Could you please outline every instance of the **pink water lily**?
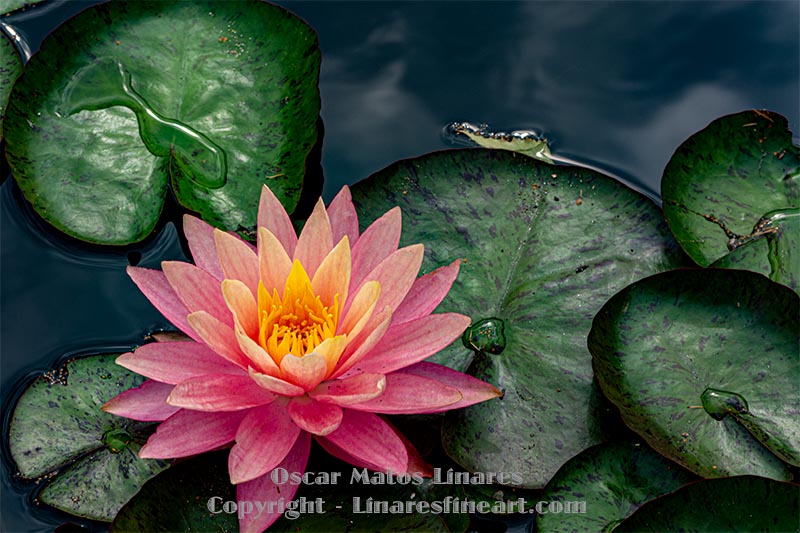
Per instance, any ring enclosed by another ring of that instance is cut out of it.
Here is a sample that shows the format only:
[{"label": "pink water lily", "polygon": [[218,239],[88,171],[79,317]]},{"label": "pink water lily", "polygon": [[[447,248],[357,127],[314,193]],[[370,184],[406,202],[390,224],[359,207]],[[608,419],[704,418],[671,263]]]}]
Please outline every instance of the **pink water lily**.
[{"label": "pink water lily", "polygon": [[[196,218],[185,216],[184,229],[195,263],[166,261],[160,271],[129,266],[128,274],[157,309],[192,340],[150,343],[117,358],[117,363],[150,379],[141,386],[121,394],[107,403],[103,410],[137,420],[162,422],[139,453],[142,458],[176,458],[194,455],[234,443],[229,454],[229,474],[239,500],[258,502],[293,498],[297,485],[275,486],[269,474],[278,466],[293,472],[304,471],[312,438],[333,455],[359,467],[398,473],[424,469],[415,449],[379,414],[435,413],[467,406],[501,395],[494,386],[425,359],[452,343],[470,323],[469,317],[453,313],[431,314],[451,288],[459,269],[458,261],[417,278],[423,257],[423,245],[398,248],[401,230],[401,209],[393,208],[361,233],[349,190],[345,187],[326,209],[320,199],[298,238],[282,205],[268,188],[264,186],[258,213],[257,248]],[[258,532],[270,526],[281,514],[266,512],[240,517],[241,531]]]}]

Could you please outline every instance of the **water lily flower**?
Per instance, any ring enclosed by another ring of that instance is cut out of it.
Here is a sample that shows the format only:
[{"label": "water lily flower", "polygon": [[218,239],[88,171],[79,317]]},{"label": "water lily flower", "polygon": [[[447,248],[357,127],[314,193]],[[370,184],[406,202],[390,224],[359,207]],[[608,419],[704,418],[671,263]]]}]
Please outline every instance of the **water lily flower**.
[{"label": "water lily flower", "polygon": [[[459,269],[458,261],[417,278],[423,257],[423,245],[400,247],[401,209],[390,210],[361,233],[349,189],[343,188],[327,209],[320,199],[298,237],[283,206],[269,189],[264,186],[258,213],[257,247],[188,215],[183,226],[195,263],[163,261],[161,271],[129,266],[130,277],[159,311],[191,340],[148,343],[117,358],[117,363],[150,379],[137,388],[124,392],[104,405],[103,410],[137,420],[162,422],[138,454],[143,458],[182,458],[233,444],[229,454],[229,474],[240,501],[291,501],[297,485],[276,486],[269,474],[278,466],[294,473],[305,469],[312,438],[333,455],[359,467],[398,474],[426,469],[414,448],[380,414],[435,413],[468,406],[501,395],[492,385],[425,359],[452,343],[470,323],[469,317],[453,313],[431,314],[451,288]],[[264,511],[239,518],[243,532],[259,532],[270,526],[281,513]]]}]

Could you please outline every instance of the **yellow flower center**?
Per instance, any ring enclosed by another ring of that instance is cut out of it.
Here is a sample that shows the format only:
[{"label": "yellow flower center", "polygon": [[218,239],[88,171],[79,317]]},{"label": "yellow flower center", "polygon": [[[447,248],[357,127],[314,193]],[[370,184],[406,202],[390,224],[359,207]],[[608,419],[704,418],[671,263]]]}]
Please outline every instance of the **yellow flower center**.
[{"label": "yellow flower center", "polygon": [[289,353],[301,357],[312,352],[322,341],[335,336],[338,323],[340,310],[339,294],[334,295],[333,302],[322,302],[320,297],[314,294],[311,282],[305,270],[299,261],[295,260],[286,282],[282,297],[274,288],[271,296],[260,281],[258,291],[259,333],[259,343],[279,365],[284,356]]}]

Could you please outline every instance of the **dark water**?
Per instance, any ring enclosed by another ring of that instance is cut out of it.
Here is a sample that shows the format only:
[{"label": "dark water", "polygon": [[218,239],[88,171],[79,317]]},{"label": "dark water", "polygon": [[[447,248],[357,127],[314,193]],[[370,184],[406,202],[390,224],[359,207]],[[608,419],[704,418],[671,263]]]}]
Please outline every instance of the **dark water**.
[{"label": "dark water", "polygon": [[[323,56],[320,87],[323,99],[325,196],[329,200],[342,184],[355,182],[396,160],[449,147],[442,128],[452,121],[486,122],[496,130],[538,129],[551,140],[555,153],[603,168],[656,198],[662,169],[680,142],[718,116],[752,108],[768,108],[786,116],[795,132],[800,122],[800,3],[791,2],[332,2],[280,2],[310,23],[319,33]],[[88,349],[126,349],[150,331],[167,325],[123,273],[130,258],[153,268],[163,259],[183,258],[174,227],[170,223],[147,243],[128,249],[110,250],[80,245],[48,228],[30,210],[9,179],[0,190],[0,282],[2,313],[0,324],[0,372],[5,423],[12,398],[35,374]],[[1,532],[49,531],[69,518],[31,506],[31,487],[11,478],[14,469],[3,452]],[[42,38],[62,20],[93,2],[52,2],[0,20],[5,30],[19,33],[22,48],[36,51]]]}]

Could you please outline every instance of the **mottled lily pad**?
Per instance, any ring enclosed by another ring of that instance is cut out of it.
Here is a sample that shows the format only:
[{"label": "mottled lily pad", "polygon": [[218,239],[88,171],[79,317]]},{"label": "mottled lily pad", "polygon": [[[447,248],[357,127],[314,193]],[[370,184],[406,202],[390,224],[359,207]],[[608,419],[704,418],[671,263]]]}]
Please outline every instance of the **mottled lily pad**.
[{"label": "mottled lily pad", "polygon": [[504,391],[504,397],[449,414],[443,434],[446,451],[468,471],[520,473],[524,481],[512,485],[533,488],[543,487],[564,462],[579,452],[608,438],[608,428],[616,420],[594,385],[586,338],[594,315],[612,294],[640,278],[687,262],[670,235],[659,209],[649,199],[608,177],[586,169],[548,165],[514,152],[470,149],[435,153],[397,163],[353,186],[352,193],[364,225],[397,204],[404,211],[401,245],[422,242],[427,246],[422,270],[427,272],[458,259],[463,260],[458,280],[438,310],[466,313],[477,326],[489,318],[503,322],[504,350],[484,351],[480,346],[497,346],[489,332],[473,339],[477,354],[458,341],[431,359],[482,378]]},{"label": "mottled lily pad", "polygon": [[138,451],[154,428],[152,424],[133,421],[102,412],[101,406],[114,396],[143,382],[143,378],[114,364],[115,355],[93,356],[74,360],[58,370],[51,371],[36,380],[23,394],[18,401],[11,419],[9,434],[10,453],[24,478],[53,478],[39,495],[41,501],[72,514],[97,520],[110,521],[121,507],[135,494],[146,481],[168,466],[168,462],[138,459]]},{"label": "mottled lily pad", "polygon": [[[797,289],[800,273],[797,219],[800,215],[800,147],[792,145],[792,135],[785,117],[773,112],[752,110],[719,118],[684,142],[676,151],[665,169],[661,187],[665,216],[677,240],[688,254],[700,265],[734,266],[768,274],[774,280]],[[738,249],[746,246],[748,251],[740,254]],[[750,245],[754,241],[765,241],[758,245]],[[723,260],[731,252],[736,256]]]},{"label": "mottled lily pad", "polygon": [[536,515],[536,530],[543,532],[591,532],[606,531],[633,512],[644,503],[696,480],[695,476],[638,442],[616,442],[600,444],[583,452],[566,463],[548,484],[541,497],[541,501],[558,502],[576,512],[543,513]]},{"label": "mottled lily pad", "polygon": [[800,426],[796,423],[800,404],[800,353],[798,349],[800,298],[793,291],[753,272],[719,269],[669,271],[635,283],[614,296],[596,316],[588,341],[598,379],[605,395],[620,408],[623,419],[657,451],[705,477],[753,474],[776,479],[791,479],[791,471],[784,461],[797,466],[800,462]]},{"label": "mottled lily pad", "polygon": [[2,136],[2,127],[6,104],[13,84],[22,71],[22,61],[12,42],[0,31],[0,136]]},{"label": "mottled lily pad", "polygon": [[5,121],[9,164],[24,195],[42,217],[62,231],[89,242],[119,245],[142,240],[154,229],[170,185],[180,205],[226,230],[253,229],[261,186],[267,183],[290,212],[295,208],[318,140],[319,94],[317,83],[320,58],[316,34],[307,24],[280,7],[252,0],[240,2],[206,2],[160,1],[114,2],[90,7],[54,31],[29,62],[12,93]]},{"label": "mottled lily pad", "polygon": [[672,493],[651,501],[641,507],[629,518],[615,528],[614,532],[639,532],[643,531],[676,532],[784,532],[797,531],[800,523],[800,486],[754,476],[738,476],[721,479],[708,479],[688,485]]}]

